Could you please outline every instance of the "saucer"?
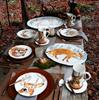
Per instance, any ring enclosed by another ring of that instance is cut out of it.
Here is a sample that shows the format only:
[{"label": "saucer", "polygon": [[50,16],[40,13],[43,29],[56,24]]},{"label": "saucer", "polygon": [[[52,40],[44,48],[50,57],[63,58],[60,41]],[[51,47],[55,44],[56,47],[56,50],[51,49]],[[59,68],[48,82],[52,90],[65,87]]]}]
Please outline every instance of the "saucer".
[{"label": "saucer", "polygon": [[[73,89],[74,93],[82,93],[87,90],[87,85],[88,87],[87,81],[84,81],[82,87],[79,89]],[[68,90],[72,92],[72,91],[68,83],[68,81],[66,81],[65,86],[66,86]]]},{"label": "saucer", "polygon": [[46,39],[46,41],[43,45],[43,43],[39,43],[38,40],[38,39],[34,42],[38,45],[39,45],[43,46],[49,44],[49,39]]}]

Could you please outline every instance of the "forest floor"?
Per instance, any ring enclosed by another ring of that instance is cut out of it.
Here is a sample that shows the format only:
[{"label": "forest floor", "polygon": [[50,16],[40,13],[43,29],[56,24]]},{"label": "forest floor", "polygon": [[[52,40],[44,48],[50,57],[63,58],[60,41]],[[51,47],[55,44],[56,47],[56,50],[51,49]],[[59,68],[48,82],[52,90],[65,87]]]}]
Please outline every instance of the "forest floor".
[{"label": "forest floor", "polygon": [[[89,41],[88,42],[84,41],[85,49],[85,50],[88,54],[88,58],[86,62],[86,67],[88,72],[90,72],[92,77],[88,82],[88,100],[99,100],[99,0],[95,0],[97,2],[93,2],[95,1],[93,0],[92,0],[91,5],[88,9],[84,9],[84,12],[82,14],[83,27],[83,31],[85,32],[88,37]],[[8,42],[9,40],[8,41],[5,39],[13,39],[14,38],[13,33],[11,37],[11,31],[10,34],[4,36],[3,41],[4,41],[6,41],[5,44],[4,43],[4,42],[2,44],[2,40],[0,38],[0,44],[4,45]],[[0,58],[0,61],[2,61],[2,58]],[[9,33],[8,30],[7,33]],[[79,0],[81,1],[83,0]],[[86,6],[85,8],[87,8]],[[93,6],[94,5],[96,6]]]}]

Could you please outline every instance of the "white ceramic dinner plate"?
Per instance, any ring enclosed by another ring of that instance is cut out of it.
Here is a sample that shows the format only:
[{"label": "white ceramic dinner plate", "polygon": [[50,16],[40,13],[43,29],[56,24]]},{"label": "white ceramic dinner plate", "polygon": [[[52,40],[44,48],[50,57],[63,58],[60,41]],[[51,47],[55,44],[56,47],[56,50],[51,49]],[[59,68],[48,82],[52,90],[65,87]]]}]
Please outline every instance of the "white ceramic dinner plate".
[{"label": "white ceramic dinner plate", "polygon": [[65,37],[74,37],[79,35],[79,33],[76,29],[68,28],[66,29],[60,29],[56,32],[59,32],[57,33]]},{"label": "white ceramic dinner plate", "polygon": [[28,26],[32,28],[38,29],[40,27],[41,29],[41,27],[46,29],[47,27],[47,29],[51,28],[55,28],[60,26],[64,24],[64,21],[61,19],[57,17],[47,16],[43,17],[40,17],[32,19],[30,19],[27,23]]},{"label": "white ceramic dinner plate", "polygon": [[19,38],[28,39],[32,38],[33,36],[34,31],[31,29],[22,29],[24,30],[19,30],[21,31],[17,32],[17,35]]},{"label": "white ceramic dinner plate", "polygon": [[[87,89],[88,84],[86,83],[88,82],[84,81],[82,87],[79,89],[73,89],[74,93],[82,93],[86,91]],[[66,81],[65,86],[66,86],[68,90],[72,92],[71,88],[69,86],[68,81]]]},{"label": "white ceramic dinner plate", "polygon": [[30,54],[31,56],[32,50],[32,48],[28,46],[24,45],[17,45],[15,46],[10,48],[8,52],[9,56],[15,59],[22,59],[28,57]]},{"label": "white ceramic dinner plate", "polygon": [[87,54],[84,50],[80,48],[75,45],[71,44],[57,43],[55,44],[50,46],[46,49],[45,53],[47,56],[49,58],[58,63],[71,66],[77,63],[78,64],[79,63],[80,64],[85,62],[87,58]]},{"label": "white ceramic dinner plate", "polygon": [[[17,78],[16,82],[20,80],[24,80],[22,81],[21,81],[15,84],[15,90],[21,95],[29,97],[31,96],[35,96],[42,93],[46,88],[48,83],[46,78],[44,78],[46,77],[41,74],[36,72],[28,72],[30,73],[26,73],[22,75]],[[19,91],[23,89],[25,89],[25,91],[21,91],[21,92]]]}]

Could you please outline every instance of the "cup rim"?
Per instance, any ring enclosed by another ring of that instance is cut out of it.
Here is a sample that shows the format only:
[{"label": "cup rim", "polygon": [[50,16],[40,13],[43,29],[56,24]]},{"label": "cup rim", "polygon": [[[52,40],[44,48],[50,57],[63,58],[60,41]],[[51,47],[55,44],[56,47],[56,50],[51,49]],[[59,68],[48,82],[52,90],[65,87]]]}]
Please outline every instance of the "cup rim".
[{"label": "cup rim", "polygon": [[85,70],[85,66],[81,64],[74,64],[73,67],[73,71],[77,72],[78,73],[85,73],[86,71]]}]

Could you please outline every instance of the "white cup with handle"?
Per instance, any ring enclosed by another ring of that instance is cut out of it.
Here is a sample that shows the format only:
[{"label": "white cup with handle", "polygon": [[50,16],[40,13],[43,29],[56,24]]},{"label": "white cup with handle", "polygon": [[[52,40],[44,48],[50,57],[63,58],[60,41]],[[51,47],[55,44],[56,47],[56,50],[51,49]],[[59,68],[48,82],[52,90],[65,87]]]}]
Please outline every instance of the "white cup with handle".
[{"label": "white cup with handle", "polygon": [[[77,80],[79,82],[80,86],[82,86],[84,81],[88,81],[91,77],[91,75],[88,71],[87,73],[85,67],[83,64],[77,64],[73,65],[73,71],[72,76],[75,82]],[[88,77],[86,79],[86,74]]]},{"label": "white cup with handle", "polygon": [[48,38],[47,39],[48,35],[47,32],[45,31],[47,30],[42,27],[39,27],[38,32],[39,30],[39,43],[43,44],[47,42]]},{"label": "white cup with handle", "polygon": [[74,26],[75,24],[76,16],[71,13],[66,13],[68,17],[67,22],[67,26]]}]

